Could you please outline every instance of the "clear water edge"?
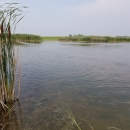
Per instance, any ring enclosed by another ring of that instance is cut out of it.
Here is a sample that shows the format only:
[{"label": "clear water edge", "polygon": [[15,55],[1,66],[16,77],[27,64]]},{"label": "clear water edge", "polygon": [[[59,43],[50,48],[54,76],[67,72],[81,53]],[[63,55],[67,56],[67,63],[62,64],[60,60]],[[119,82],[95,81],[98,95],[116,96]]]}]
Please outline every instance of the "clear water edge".
[{"label": "clear water edge", "polygon": [[130,73],[130,44],[126,43],[112,44],[114,43],[89,44],[81,46],[77,43],[65,42],[53,42],[48,41],[41,44],[26,44],[26,46],[21,46],[19,50],[19,54],[20,62],[22,62],[21,87],[20,106],[16,112],[14,112],[17,117],[16,120],[12,121],[9,128],[18,130],[75,130],[79,130],[79,126],[81,130],[115,130],[113,129],[122,130],[129,130],[130,126],[130,79],[129,81]]}]

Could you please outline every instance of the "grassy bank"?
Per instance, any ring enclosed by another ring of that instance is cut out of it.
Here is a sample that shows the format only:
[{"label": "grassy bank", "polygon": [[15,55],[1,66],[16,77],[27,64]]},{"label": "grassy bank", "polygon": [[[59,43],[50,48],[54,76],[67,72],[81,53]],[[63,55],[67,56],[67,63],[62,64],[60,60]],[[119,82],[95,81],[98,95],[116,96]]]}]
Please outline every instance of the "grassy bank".
[{"label": "grassy bank", "polygon": [[43,35],[42,40],[46,41],[47,40],[51,41],[49,40],[54,41],[58,41],[62,39],[62,36],[44,36]]},{"label": "grassy bank", "polygon": [[130,37],[112,37],[106,36],[108,37],[98,36],[69,36],[67,37],[61,37],[60,40],[63,41],[69,41],[78,42],[93,43],[115,43],[126,42],[130,42]]},{"label": "grassy bank", "polygon": [[123,36],[125,37],[121,36],[123,37],[119,36],[115,37],[105,36],[80,36],[76,35],[74,36],[63,36],[65,37],[61,36],[50,36],[52,37],[48,36],[49,37],[45,36],[47,37],[43,36],[42,39],[42,40],[46,40],[57,41],[70,41],[77,42],[92,43],[115,43],[126,42],[130,42],[130,37],[127,37]]},{"label": "grassy bank", "polygon": [[38,43],[42,42],[42,37],[37,35],[25,34],[12,34],[12,40],[16,42],[23,42],[34,43]]},{"label": "grassy bank", "polygon": [[126,42],[130,42],[130,37],[126,37],[124,36],[125,37],[121,36],[123,37],[116,36],[118,37],[102,36],[77,36],[79,35],[71,36],[44,36],[42,37],[37,35],[25,34],[13,34],[12,37],[13,40],[17,42],[22,42],[35,43],[39,43],[43,41],[68,41],[78,42],[91,43],[115,43]]}]

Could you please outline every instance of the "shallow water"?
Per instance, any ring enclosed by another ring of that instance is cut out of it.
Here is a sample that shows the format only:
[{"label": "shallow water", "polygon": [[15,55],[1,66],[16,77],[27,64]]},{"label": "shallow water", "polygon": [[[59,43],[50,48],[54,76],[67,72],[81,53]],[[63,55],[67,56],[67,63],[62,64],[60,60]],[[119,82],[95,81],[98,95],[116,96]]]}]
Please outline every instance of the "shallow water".
[{"label": "shallow water", "polygon": [[88,44],[86,45],[84,44],[68,42],[52,42],[48,41],[41,44],[26,44],[26,46],[19,46],[19,59],[22,63],[21,86],[21,92],[19,105],[18,109],[14,113],[14,120],[11,121],[10,128],[14,130],[79,130],[128,130],[130,127],[130,56],[130,43],[120,43],[112,44],[114,43]]}]

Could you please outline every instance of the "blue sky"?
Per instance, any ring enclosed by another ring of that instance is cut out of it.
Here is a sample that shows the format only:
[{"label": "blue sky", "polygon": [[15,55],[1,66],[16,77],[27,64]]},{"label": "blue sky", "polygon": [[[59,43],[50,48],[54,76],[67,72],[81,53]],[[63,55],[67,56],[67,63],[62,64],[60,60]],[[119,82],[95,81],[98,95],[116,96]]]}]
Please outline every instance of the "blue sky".
[{"label": "blue sky", "polygon": [[16,31],[16,33],[22,33],[37,34],[43,36],[65,36],[70,34],[74,35],[75,34],[92,35],[115,36],[120,35],[125,36],[130,36],[130,19],[129,15],[130,9],[130,0],[36,0],[0,0],[0,4],[7,2],[18,2],[23,4],[21,5],[25,5],[29,8],[25,11],[29,11],[27,15],[25,17],[18,25]]}]

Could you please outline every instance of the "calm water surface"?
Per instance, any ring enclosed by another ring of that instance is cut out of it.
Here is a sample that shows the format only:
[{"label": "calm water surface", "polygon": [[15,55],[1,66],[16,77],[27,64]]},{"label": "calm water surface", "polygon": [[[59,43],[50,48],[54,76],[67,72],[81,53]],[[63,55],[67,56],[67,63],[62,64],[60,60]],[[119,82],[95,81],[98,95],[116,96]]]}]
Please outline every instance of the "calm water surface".
[{"label": "calm water surface", "polygon": [[18,107],[18,111],[14,112],[15,117],[11,127],[12,129],[21,130],[129,130],[130,128],[130,43],[119,43],[114,44],[110,43],[94,44],[81,44],[68,42],[48,42],[50,41],[39,44],[27,44],[19,48],[19,58],[22,63],[21,86],[21,98]]}]

